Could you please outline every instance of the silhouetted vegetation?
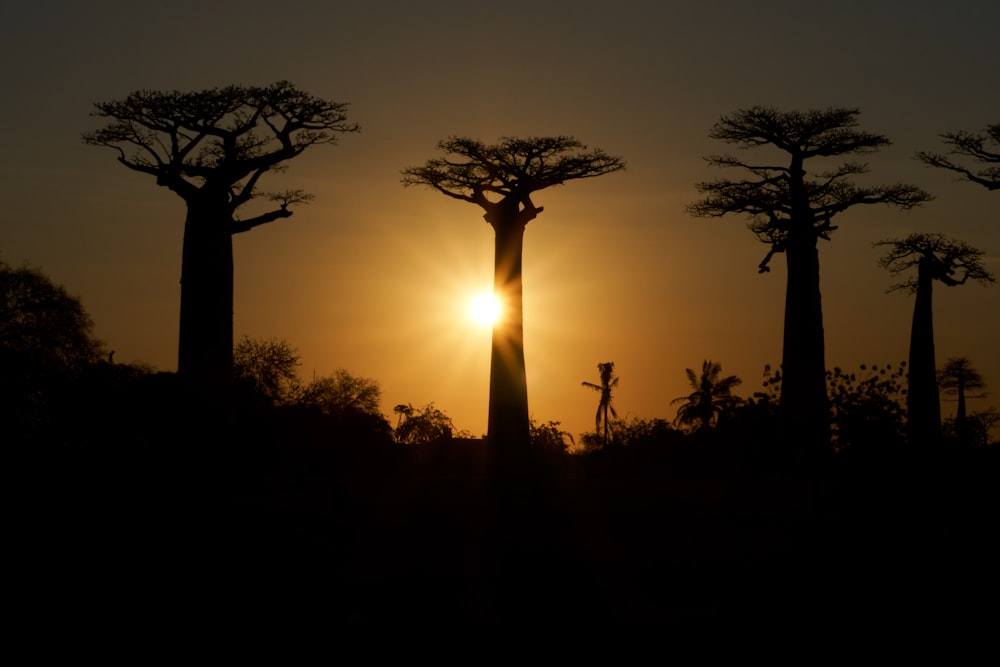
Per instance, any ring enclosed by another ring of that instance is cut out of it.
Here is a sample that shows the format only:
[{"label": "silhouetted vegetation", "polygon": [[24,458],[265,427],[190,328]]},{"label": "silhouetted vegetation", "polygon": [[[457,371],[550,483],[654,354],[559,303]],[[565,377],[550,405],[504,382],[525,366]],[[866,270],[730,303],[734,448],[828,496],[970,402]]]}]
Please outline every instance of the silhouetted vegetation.
[{"label": "silhouetted vegetation", "polygon": [[[913,186],[857,187],[847,179],[866,170],[853,162],[807,177],[804,160],[868,152],[888,144],[884,137],[856,131],[855,109],[789,113],[756,107],[720,120],[710,136],[747,148],[770,145],[787,154],[788,166],[765,166],[717,155],[710,163],[749,170],[752,180],[702,183],[695,215],[749,214],[753,233],[770,246],[761,271],[776,252],[785,252],[790,271],[782,366],[746,398],[734,394],[741,381],[712,360],[686,372],[692,392],[680,398],[676,419],[620,417],[612,402],[619,383],[612,361],[598,364],[599,381],[581,383],[599,394],[594,431],[576,439],[557,422],[528,419],[521,317],[521,244],[525,225],[542,211],[529,196],[544,187],[621,170],[623,162],[568,138],[505,139],[494,147],[455,137],[439,144],[448,156],[404,171],[404,180],[480,206],[496,233],[496,289],[516,315],[494,327],[488,437],[472,437],[435,404],[393,406],[394,426],[381,410],[382,385],[341,368],[326,376],[299,377],[299,353],[287,340],[244,338],[232,346],[231,320],[194,323],[224,302],[218,283],[185,307],[181,337],[212,328],[207,342],[182,344],[182,373],[117,362],[92,335],[92,323],[80,303],[38,271],[0,265],[0,374],[4,443],[28,457],[21,496],[53,601],[123,599],[130,611],[139,597],[176,603],[188,613],[315,613],[317,601],[356,622],[384,622],[388,615],[436,622],[635,623],[779,628],[884,629],[888,617],[912,627],[937,608],[961,618],[967,590],[979,591],[994,566],[991,539],[1000,447],[989,431],[1000,424],[997,410],[967,411],[965,401],[986,385],[967,358],[950,359],[933,384],[959,401],[958,414],[941,428],[950,450],[914,451],[914,428],[941,419],[913,401],[915,354],[908,363],[825,369],[819,296],[817,242],[835,229],[830,219],[855,204],[884,203],[909,208],[927,197]],[[252,198],[259,178],[305,148],[357,128],[343,119],[343,106],[310,98],[286,84],[188,94],[139,93],[98,109],[115,121],[87,141],[117,149],[123,163],[181,194],[189,204],[184,279],[197,289],[219,278],[232,234],[291,214],[284,207],[308,198],[298,191],[274,197],[282,208],[241,223],[233,212]],[[930,283],[992,282],[977,250],[934,234],[893,241],[882,265],[894,273],[919,268],[904,286],[927,298],[925,325],[930,326]],[[228,373],[225,400],[209,393],[223,365]],[[231,362],[219,364],[218,352],[228,325]],[[216,235],[201,228],[212,220],[230,228]],[[942,571],[947,591],[928,585]],[[826,456],[803,457],[803,443]],[[194,376],[211,380],[205,387],[191,387]]]},{"label": "silhouetted vegetation", "polygon": [[531,201],[532,193],[574,180],[599,176],[621,170],[625,165],[623,161],[598,149],[591,150],[572,137],[505,138],[498,144],[488,145],[470,138],[455,137],[439,142],[438,147],[448,157],[429,159],[424,166],[403,169],[403,186],[424,185],[452,198],[475,204],[485,211],[484,218],[495,230],[494,293],[503,305],[504,316],[494,324],[491,357],[490,390],[487,437],[494,443],[501,443],[512,452],[525,452],[530,443],[530,434],[523,338],[522,275],[523,236],[526,225],[544,210]]},{"label": "silhouetted vegetation", "polygon": [[735,376],[720,377],[721,371],[721,364],[707,360],[703,362],[700,375],[696,374],[693,369],[685,369],[689,383],[694,391],[689,395],[673,399],[670,404],[681,403],[674,420],[676,425],[699,430],[707,429],[731,417],[742,400],[732,394],[732,389],[742,383],[741,379]]},{"label": "silhouetted vegetation", "polygon": [[946,145],[951,146],[946,154],[922,151],[917,154],[917,158],[929,166],[943,169],[957,173],[963,179],[980,185],[990,190],[1000,189],[1000,124],[988,125],[982,133],[972,133],[964,131],[951,132],[940,135]]},{"label": "silhouetted vegetation", "polygon": [[[217,392],[228,387],[233,365],[233,273],[232,236],[293,215],[290,206],[306,203],[313,197],[303,191],[261,192],[258,187],[263,176],[283,169],[284,164],[314,145],[334,143],[340,134],[359,131],[357,125],[346,120],[347,104],[314,98],[284,81],[265,87],[236,86],[193,92],[135,91],[123,100],[98,103],[93,115],[110,121],[104,128],[82,135],[86,144],[110,148],[116,152],[120,163],[132,170],[155,177],[156,184],[169,189],[183,199],[187,208],[182,255],[178,373],[192,389],[218,400]],[[242,218],[236,213],[256,199],[272,201],[277,207]]]},{"label": "silhouetted vegetation", "polygon": [[618,419],[618,414],[613,405],[613,390],[619,385],[619,378],[614,377],[614,362],[606,362],[597,364],[600,380],[599,384],[583,381],[582,386],[592,389],[600,394],[600,398],[595,416],[595,433],[600,436],[602,446],[607,446],[613,441],[614,435],[613,421]]},{"label": "silhouetted vegetation", "polygon": [[981,260],[983,252],[961,241],[950,239],[940,234],[912,234],[906,238],[883,240],[874,245],[889,247],[879,264],[895,276],[916,267],[916,275],[889,289],[903,289],[915,295],[909,352],[908,401],[908,433],[910,445],[925,450],[941,444],[941,420],[933,328],[932,290],[935,281],[950,287],[964,284],[970,279],[985,285],[992,284],[996,279],[985,270]]},{"label": "silhouetted vegetation", "polygon": [[962,447],[972,446],[974,442],[974,433],[967,412],[966,398],[979,398],[987,395],[983,393],[974,393],[987,387],[983,378],[971,364],[970,360],[964,357],[949,358],[945,365],[938,373],[938,387],[947,395],[956,397],[957,403],[957,409],[953,424],[954,438],[957,444]]},{"label": "silhouetted vegetation", "polygon": [[782,357],[783,385],[780,408],[785,441],[807,447],[806,458],[823,457],[829,450],[830,440],[825,373],[825,350],[819,276],[818,239],[828,240],[836,228],[833,219],[855,205],[885,204],[907,209],[929,200],[929,195],[913,185],[856,186],[850,178],[868,172],[867,164],[847,161],[830,169],[819,167],[810,174],[806,164],[827,158],[869,153],[891,144],[885,136],[856,130],[859,109],[841,108],[788,112],[766,107],[751,107],[722,118],[712,128],[709,137],[746,149],[770,146],[784,154],[785,165],[775,164],[767,157],[751,162],[729,155],[708,156],[710,166],[742,169],[750,173],[750,179],[706,181],[695,186],[706,197],[688,206],[694,216],[717,217],[733,213],[750,216],[749,228],[769,249],[758,271],[769,272],[769,262],[775,253],[785,253],[787,265],[787,283]]}]

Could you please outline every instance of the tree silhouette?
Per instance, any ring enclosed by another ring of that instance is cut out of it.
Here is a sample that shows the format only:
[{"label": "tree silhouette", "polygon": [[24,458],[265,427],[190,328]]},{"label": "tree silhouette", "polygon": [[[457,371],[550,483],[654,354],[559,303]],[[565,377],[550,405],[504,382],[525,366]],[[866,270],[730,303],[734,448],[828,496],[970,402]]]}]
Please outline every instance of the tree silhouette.
[{"label": "tree silhouette", "polygon": [[357,413],[380,416],[381,386],[376,379],[355,376],[344,369],[337,369],[332,375],[314,378],[300,393],[297,399],[299,405],[309,407],[328,415],[338,415]]},{"label": "tree silhouette", "polygon": [[971,395],[967,392],[985,389],[986,384],[982,376],[973,368],[969,359],[964,357],[948,359],[945,365],[938,373],[938,386],[946,394],[956,396],[958,403],[954,426],[958,444],[965,447],[971,446],[973,441],[973,434],[969,424],[966,406],[966,398],[982,398],[988,394],[982,393]]},{"label": "tree silhouette", "polygon": [[106,352],[102,344],[92,336],[93,323],[79,299],[71,295],[39,270],[25,266],[15,268],[0,259],[0,404],[4,416],[0,430],[7,444],[37,442],[53,421],[52,403],[62,386],[79,376]]},{"label": "tree silhouette", "polygon": [[[930,166],[956,172],[964,179],[983,186],[990,190],[1000,189],[1000,124],[988,125],[982,134],[971,133],[963,131],[941,134],[944,143],[952,147],[947,155],[922,151],[916,154],[917,159]],[[975,167],[969,167],[947,156],[952,155],[965,160],[970,160],[974,163],[980,163],[981,167],[978,171],[974,171]]]},{"label": "tree silhouette", "polygon": [[716,424],[720,418],[731,413],[743,401],[730,392],[743,381],[735,376],[720,377],[722,369],[720,363],[704,360],[700,375],[690,368],[685,369],[688,380],[694,391],[687,396],[679,397],[671,401],[671,405],[682,402],[682,405],[678,408],[674,423],[700,430],[705,430]]},{"label": "tree silhouette", "polygon": [[612,392],[618,385],[620,379],[614,376],[614,362],[606,362],[597,364],[600,380],[599,384],[583,381],[582,386],[587,387],[599,392],[600,397],[595,419],[595,433],[600,434],[605,446],[611,442],[612,436],[612,419],[617,419],[618,415],[612,404],[613,398]]},{"label": "tree silhouette", "polygon": [[[264,174],[281,170],[286,162],[315,144],[334,143],[340,133],[359,131],[357,125],[346,121],[346,104],[327,101],[308,95],[284,81],[265,87],[229,87],[192,92],[136,91],[123,100],[97,103],[94,116],[110,120],[104,128],[82,135],[86,144],[113,148],[118,154],[118,161],[128,168],[155,177],[156,183],[181,196],[187,206],[182,255],[180,331],[178,353],[178,373],[189,386],[199,387],[209,394],[229,381],[232,372],[233,330],[233,278],[232,235],[293,215],[290,206],[307,202],[312,198],[301,190],[267,193],[256,190]],[[253,200],[266,198],[278,206],[243,220],[236,211]]]},{"label": "tree silhouette", "polygon": [[397,405],[394,411],[405,417],[403,421],[398,423],[394,433],[396,441],[403,444],[423,444],[445,440],[449,440],[453,437],[454,427],[452,420],[445,412],[435,407],[433,403],[429,403],[422,408],[415,408],[411,405]]},{"label": "tree silhouette", "polygon": [[706,158],[711,166],[742,168],[751,176],[742,180],[717,180],[698,183],[695,188],[706,197],[688,206],[689,213],[701,217],[719,217],[733,212],[750,216],[749,229],[770,248],[758,268],[761,273],[769,271],[769,263],[775,252],[786,254],[787,277],[782,360],[783,383],[779,409],[784,439],[795,446],[807,445],[814,453],[830,452],[830,433],[825,376],[825,351],[819,273],[818,239],[827,239],[836,228],[832,219],[855,205],[886,204],[908,209],[931,198],[913,185],[857,186],[849,178],[869,171],[865,163],[846,162],[829,169],[806,173],[807,160],[868,153],[890,144],[885,136],[856,130],[858,109],[844,108],[787,112],[765,107],[751,107],[722,118],[713,127],[708,136],[745,149],[769,146],[783,153],[785,164],[775,164],[765,157],[761,162],[748,162],[730,155],[714,155]]},{"label": "tree silhouette", "polygon": [[300,383],[296,369],[301,363],[297,351],[286,341],[272,338],[265,340],[255,340],[245,336],[234,346],[233,359],[233,367],[234,377],[239,385],[244,386],[273,405],[292,402],[296,399],[300,388]]},{"label": "tree silhouette", "polygon": [[488,145],[470,138],[455,137],[439,142],[438,147],[447,157],[430,159],[422,166],[402,170],[404,186],[424,185],[449,197],[479,205],[485,212],[484,218],[495,231],[494,292],[503,305],[505,315],[493,324],[487,439],[514,450],[525,450],[530,442],[523,336],[522,283],[522,255],[524,227],[544,209],[531,201],[534,192],[572,180],[599,176],[624,169],[624,162],[597,149],[591,150],[572,137],[558,137],[502,138],[499,144]]},{"label": "tree silhouette", "polygon": [[981,261],[983,252],[961,241],[950,239],[940,234],[912,234],[904,239],[889,239],[877,242],[875,246],[886,246],[890,249],[880,260],[880,265],[896,276],[916,266],[917,274],[904,282],[893,286],[888,290],[903,289],[916,295],[911,329],[907,402],[908,419],[907,432],[910,446],[926,449],[939,443],[941,438],[941,420],[933,328],[932,290],[935,280],[949,287],[963,284],[970,279],[988,286],[995,278],[985,270]]}]

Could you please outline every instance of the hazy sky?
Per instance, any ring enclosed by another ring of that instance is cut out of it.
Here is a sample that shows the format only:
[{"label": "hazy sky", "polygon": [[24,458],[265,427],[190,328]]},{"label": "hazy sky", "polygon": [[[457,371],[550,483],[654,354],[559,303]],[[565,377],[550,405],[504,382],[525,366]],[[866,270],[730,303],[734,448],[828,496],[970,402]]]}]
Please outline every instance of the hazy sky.
[{"label": "hazy sky", "polygon": [[[265,85],[285,78],[313,95],[351,104],[350,117],[364,128],[333,146],[315,146],[269,182],[272,189],[305,188],[317,199],[292,217],[235,237],[236,336],[284,338],[300,351],[305,379],[343,368],[381,383],[386,415],[396,403],[435,404],[476,435],[486,432],[489,332],[466,317],[467,300],[492,284],[493,233],[477,207],[400,183],[400,170],[436,156],[436,142],[452,134],[494,141],[503,136],[569,135],[627,160],[627,171],[540,192],[533,200],[546,210],[528,226],[525,239],[525,330],[530,413],[537,421],[559,420],[574,436],[592,428],[598,397],[579,383],[598,380],[597,363],[613,360],[622,382],[614,403],[620,415],[673,418],[672,398],[688,393],[684,369],[711,358],[742,379],[741,396],[757,391],[764,365],[780,363],[785,274],[780,254],[768,275],[756,274],[766,250],[738,218],[692,219],[683,208],[697,197],[694,183],[727,173],[706,168],[702,156],[730,150],[706,136],[718,117],[755,104],[797,110],[833,106],[860,107],[862,129],[888,135],[894,146],[870,157],[872,183],[914,182],[937,199],[910,213],[879,206],[852,210],[837,219],[841,227],[820,250],[828,367],[896,363],[906,358],[913,298],[884,291],[894,280],[878,266],[874,240],[938,231],[986,250],[988,270],[1000,275],[1000,195],[912,160],[914,151],[943,149],[937,134],[1000,122],[999,4],[995,0],[791,2],[549,1],[468,2],[186,1],[5,2],[0,13],[3,103],[0,107],[0,257],[11,264],[31,263],[80,297],[118,361],[176,369],[183,201],[118,163],[110,150],[84,146],[79,135],[102,124],[89,116],[94,102],[123,98],[135,89],[194,90],[230,84]],[[934,291],[938,364],[965,355],[1000,393],[1000,287],[967,286]],[[972,410],[1000,404],[995,398],[971,402]]]}]

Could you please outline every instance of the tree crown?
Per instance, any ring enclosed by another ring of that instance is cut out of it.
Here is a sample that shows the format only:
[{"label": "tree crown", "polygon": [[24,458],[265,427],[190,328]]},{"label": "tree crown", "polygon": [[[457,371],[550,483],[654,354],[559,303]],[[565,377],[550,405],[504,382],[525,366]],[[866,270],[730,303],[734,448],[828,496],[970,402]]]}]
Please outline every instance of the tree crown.
[{"label": "tree crown", "polygon": [[[896,276],[916,266],[927,272],[931,278],[949,286],[961,285],[971,279],[983,285],[992,284],[996,279],[983,266],[982,259],[984,252],[964,242],[936,233],[914,233],[903,239],[888,239],[876,242],[875,247],[885,246],[890,248],[879,261],[880,266]],[[890,291],[900,289],[916,292],[919,277],[914,276],[901,283],[891,286]],[[956,276],[960,271],[962,276]]]},{"label": "tree crown", "polygon": [[104,128],[82,135],[85,144],[114,148],[120,162],[130,169],[155,176],[158,184],[173,190],[189,202],[196,196],[210,192],[226,196],[231,212],[255,197],[264,196],[281,204],[283,210],[289,205],[308,201],[311,196],[298,190],[275,193],[257,193],[255,189],[262,174],[280,169],[283,163],[314,145],[335,142],[341,133],[359,131],[359,126],[346,120],[347,104],[327,101],[304,93],[285,80],[265,87],[231,86],[193,92],[135,91],[125,99],[95,104],[94,116],[110,120]]},{"label": "tree crown", "polygon": [[958,395],[960,391],[968,398],[983,398],[989,394],[981,393],[974,396],[969,396],[968,392],[987,388],[984,378],[972,365],[971,361],[967,357],[948,358],[943,368],[938,371],[938,380],[939,386],[944,393],[950,395]]},{"label": "tree crown", "polygon": [[4,372],[11,372],[14,367],[34,366],[48,370],[61,371],[75,369],[94,361],[105,352],[102,343],[92,337],[93,323],[79,299],[68,294],[64,288],[54,283],[39,270],[27,266],[15,268],[0,260],[0,359],[4,360]]},{"label": "tree crown", "polygon": [[[1000,123],[987,126],[983,133],[973,133],[962,131],[947,133],[940,135],[946,145],[951,146],[948,155],[923,151],[916,154],[916,158],[929,166],[941,168],[958,173],[962,179],[976,183],[992,190],[1000,189]],[[950,154],[983,166],[978,171],[948,157]]]},{"label": "tree crown", "polygon": [[696,217],[720,217],[731,212],[750,215],[749,229],[773,248],[760,266],[762,272],[768,270],[767,265],[773,252],[781,252],[790,233],[799,232],[826,239],[836,228],[831,219],[849,208],[861,204],[886,204],[908,209],[931,199],[930,195],[913,185],[857,186],[850,177],[868,173],[868,164],[852,161],[846,162],[832,169],[817,171],[809,178],[803,164],[809,158],[848,155],[872,152],[891,143],[885,136],[856,130],[858,109],[847,108],[801,111],[781,111],[768,107],[752,107],[722,118],[710,130],[709,137],[747,149],[770,145],[787,154],[787,164],[752,163],[730,155],[712,155],[705,158],[711,166],[742,168],[751,176],[741,180],[717,180],[698,183],[695,188],[706,197],[689,205],[687,211]]},{"label": "tree crown", "polygon": [[438,147],[447,157],[429,159],[423,166],[406,168],[402,172],[403,186],[424,185],[450,197],[477,204],[489,211],[501,201],[517,206],[521,205],[536,214],[543,209],[530,203],[530,193],[577,179],[591,178],[623,169],[626,165],[622,159],[588,147],[571,136],[521,138],[505,137],[499,143],[490,145],[467,137],[451,137],[438,143]]}]

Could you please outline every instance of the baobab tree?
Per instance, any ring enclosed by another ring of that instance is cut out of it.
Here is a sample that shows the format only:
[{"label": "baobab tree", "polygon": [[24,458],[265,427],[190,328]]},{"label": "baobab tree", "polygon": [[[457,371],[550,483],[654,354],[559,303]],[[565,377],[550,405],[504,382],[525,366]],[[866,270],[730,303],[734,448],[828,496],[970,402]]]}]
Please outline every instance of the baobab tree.
[{"label": "baobab tree", "polygon": [[732,389],[743,381],[736,376],[720,377],[722,370],[720,363],[704,360],[700,374],[689,368],[685,369],[689,383],[693,390],[690,394],[672,400],[671,404],[682,403],[678,409],[674,423],[703,431],[713,426],[725,415],[731,414],[736,407],[742,403],[742,399],[732,394]]},{"label": "baobab tree", "polygon": [[600,379],[599,384],[583,381],[582,386],[597,391],[600,395],[597,411],[595,417],[595,433],[601,437],[605,446],[611,442],[612,436],[612,419],[617,419],[618,415],[613,405],[613,390],[619,385],[619,378],[614,377],[614,362],[606,362],[597,364]]},{"label": "baobab tree", "polygon": [[938,374],[938,385],[945,394],[955,396],[958,402],[954,423],[957,440],[960,446],[967,447],[972,445],[973,437],[968,418],[966,402],[967,398],[981,398],[987,396],[985,392],[977,393],[969,393],[985,389],[986,384],[982,376],[972,365],[969,359],[964,357],[949,358]]},{"label": "baobab tree", "polygon": [[423,185],[455,199],[475,204],[484,210],[484,219],[495,231],[494,293],[503,305],[505,316],[493,323],[487,439],[514,450],[524,450],[530,443],[523,334],[522,283],[522,260],[523,238],[526,225],[544,210],[530,199],[533,193],[572,180],[595,177],[621,170],[625,165],[623,161],[598,149],[589,149],[571,136],[504,138],[492,146],[470,138],[454,137],[439,142],[438,147],[447,157],[429,159],[423,166],[403,169],[403,186]]},{"label": "baobab tree", "polygon": [[970,279],[985,285],[993,283],[995,279],[984,267],[981,261],[984,252],[961,241],[948,238],[940,234],[912,234],[904,239],[889,239],[877,242],[875,246],[887,246],[889,251],[878,262],[894,276],[916,267],[917,271],[904,282],[892,286],[889,291],[901,289],[915,295],[909,350],[907,404],[908,417],[907,430],[909,444],[916,448],[925,449],[937,445],[941,439],[941,420],[933,328],[932,291],[935,280],[949,287],[965,284]]},{"label": "baobab tree", "polygon": [[[104,128],[82,135],[86,144],[114,149],[121,164],[134,171],[153,176],[157,185],[165,187],[181,197],[187,207],[182,254],[178,373],[187,384],[209,395],[231,379],[233,359],[233,275],[232,236],[292,215],[291,206],[308,202],[312,196],[302,191],[264,192],[257,189],[264,175],[281,170],[287,161],[314,145],[335,143],[340,134],[359,131],[359,127],[346,119],[347,104],[312,97],[284,81],[265,87],[231,86],[194,92],[135,91],[125,99],[95,104],[94,116],[110,120]],[[268,199],[275,207],[242,219],[236,212],[253,200]]]},{"label": "baobab tree", "polygon": [[[973,133],[962,131],[947,133],[940,135],[946,145],[951,147],[947,154],[935,153],[923,151],[916,154],[917,159],[929,166],[945,169],[959,174],[961,179],[976,183],[990,190],[1000,190],[1000,124],[988,125],[983,133]],[[979,163],[978,168],[969,164]]]},{"label": "baobab tree", "polygon": [[885,136],[856,130],[859,109],[847,108],[802,111],[782,111],[767,107],[751,107],[722,118],[711,129],[709,137],[747,149],[769,146],[779,154],[751,162],[729,155],[715,155],[705,158],[711,166],[744,169],[750,176],[741,180],[717,180],[698,183],[695,188],[706,197],[687,207],[692,216],[717,217],[732,213],[749,215],[749,229],[770,248],[757,269],[762,273],[769,271],[769,263],[775,253],[785,254],[787,269],[782,361],[783,380],[779,408],[783,437],[787,443],[821,455],[830,452],[830,429],[826,381],[825,350],[819,274],[818,242],[836,230],[835,217],[856,205],[883,204],[908,209],[930,199],[929,195],[913,185],[857,186],[850,177],[868,172],[867,164],[851,161],[807,172],[807,162],[873,152],[891,143]]}]

